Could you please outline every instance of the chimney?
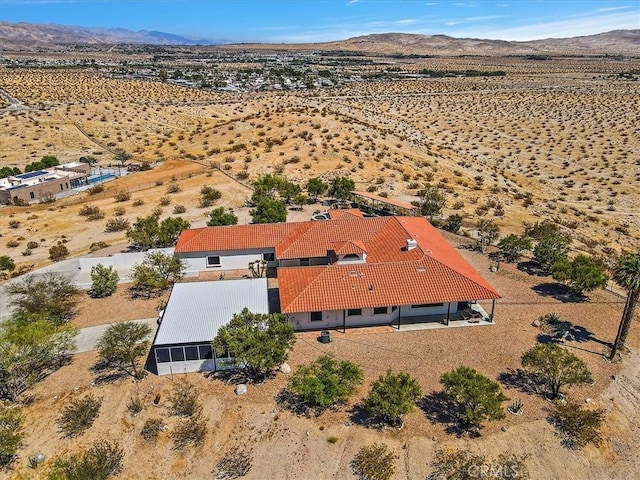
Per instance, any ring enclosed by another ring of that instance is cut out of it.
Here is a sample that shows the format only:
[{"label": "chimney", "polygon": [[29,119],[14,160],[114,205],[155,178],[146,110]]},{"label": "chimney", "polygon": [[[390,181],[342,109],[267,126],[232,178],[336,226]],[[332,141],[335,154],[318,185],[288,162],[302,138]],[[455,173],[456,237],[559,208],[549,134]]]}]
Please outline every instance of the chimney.
[{"label": "chimney", "polygon": [[406,250],[408,251],[413,249],[417,247],[418,245],[417,240],[411,238],[406,240]]}]

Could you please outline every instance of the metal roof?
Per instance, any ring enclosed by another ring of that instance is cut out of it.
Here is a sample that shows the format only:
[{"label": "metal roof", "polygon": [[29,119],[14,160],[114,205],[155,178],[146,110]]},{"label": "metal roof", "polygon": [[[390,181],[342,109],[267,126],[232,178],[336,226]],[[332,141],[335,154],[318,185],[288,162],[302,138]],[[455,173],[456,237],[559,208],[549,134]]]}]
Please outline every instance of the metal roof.
[{"label": "metal roof", "polygon": [[253,279],[225,280],[215,281],[178,283],[174,286],[164,312],[163,317],[154,341],[154,345],[167,345],[200,342],[211,342],[216,335],[219,329],[230,321],[235,313],[240,313],[245,306],[253,313],[269,314],[267,279],[263,278]]}]

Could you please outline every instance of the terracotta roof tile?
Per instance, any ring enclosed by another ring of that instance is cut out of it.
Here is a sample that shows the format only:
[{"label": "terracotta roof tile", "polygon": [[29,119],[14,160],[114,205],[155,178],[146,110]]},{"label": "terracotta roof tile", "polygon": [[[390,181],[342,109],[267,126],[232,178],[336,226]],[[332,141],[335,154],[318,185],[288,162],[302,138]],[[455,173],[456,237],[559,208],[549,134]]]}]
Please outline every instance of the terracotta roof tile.
[{"label": "terracotta roof tile", "polygon": [[272,247],[280,242],[289,234],[299,228],[300,223],[276,223],[274,224],[260,224],[207,227],[199,228],[183,231],[179,238],[175,249],[175,253],[189,253],[247,249]]}]

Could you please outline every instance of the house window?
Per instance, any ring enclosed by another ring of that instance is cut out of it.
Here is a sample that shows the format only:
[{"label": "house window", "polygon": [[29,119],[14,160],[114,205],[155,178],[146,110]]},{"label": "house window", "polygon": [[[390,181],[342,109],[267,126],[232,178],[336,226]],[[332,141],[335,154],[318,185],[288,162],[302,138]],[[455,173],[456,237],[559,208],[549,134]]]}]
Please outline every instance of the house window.
[{"label": "house window", "polygon": [[186,346],[185,349],[185,356],[186,360],[198,360],[198,348],[195,346]]},{"label": "house window", "polygon": [[220,267],[221,265],[221,260],[220,256],[208,256],[206,257],[207,267]]},{"label": "house window", "polygon": [[171,357],[171,361],[174,362],[179,361],[183,361],[185,360],[183,347],[173,347],[171,348],[170,349]]},{"label": "house window", "polygon": [[388,307],[375,307],[373,311],[374,315],[383,314],[387,314],[388,312]]},{"label": "house window", "polygon": [[35,194],[34,192],[30,192],[30,197],[31,199],[35,199]]},{"label": "house window", "polygon": [[362,309],[348,309],[347,312],[347,316],[361,316],[362,314]]},{"label": "house window", "polygon": [[322,321],[323,317],[322,315],[322,311],[318,311],[314,312],[311,312],[310,319],[312,322]]},{"label": "house window", "polygon": [[213,358],[212,353],[212,349],[211,345],[200,345],[198,347],[200,359],[211,359]]},{"label": "house window", "polygon": [[170,362],[169,349],[167,348],[156,348],[155,350],[156,358],[156,362],[159,363],[165,363]]},{"label": "house window", "polygon": [[272,262],[275,261],[275,254],[273,253],[263,253],[262,256],[263,260],[268,262]]},{"label": "house window", "polygon": [[414,309],[422,308],[439,307],[445,305],[442,303],[432,303],[430,304],[420,304],[412,305],[411,308]]},{"label": "house window", "polygon": [[359,260],[361,259],[359,255],[357,254],[347,254],[343,256],[343,260],[348,261],[352,261]]},{"label": "house window", "polygon": [[392,312],[395,312],[398,308],[398,306],[392,306],[391,309]]},{"label": "house window", "polygon": [[64,189],[64,188],[63,184],[60,184],[60,188],[62,192]]}]

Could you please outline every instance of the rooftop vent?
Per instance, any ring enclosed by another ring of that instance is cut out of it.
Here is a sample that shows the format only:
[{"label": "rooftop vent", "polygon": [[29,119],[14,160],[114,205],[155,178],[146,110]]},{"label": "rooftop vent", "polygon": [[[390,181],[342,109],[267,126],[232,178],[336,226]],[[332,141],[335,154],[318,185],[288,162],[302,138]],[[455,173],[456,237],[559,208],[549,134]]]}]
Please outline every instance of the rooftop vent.
[{"label": "rooftop vent", "polygon": [[418,245],[417,240],[411,238],[406,240],[406,250],[408,251],[413,249],[417,247]]},{"label": "rooftop vent", "polygon": [[420,272],[425,272],[426,270],[426,268],[422,265],[420,265],[417,267],[417,271]]}]

